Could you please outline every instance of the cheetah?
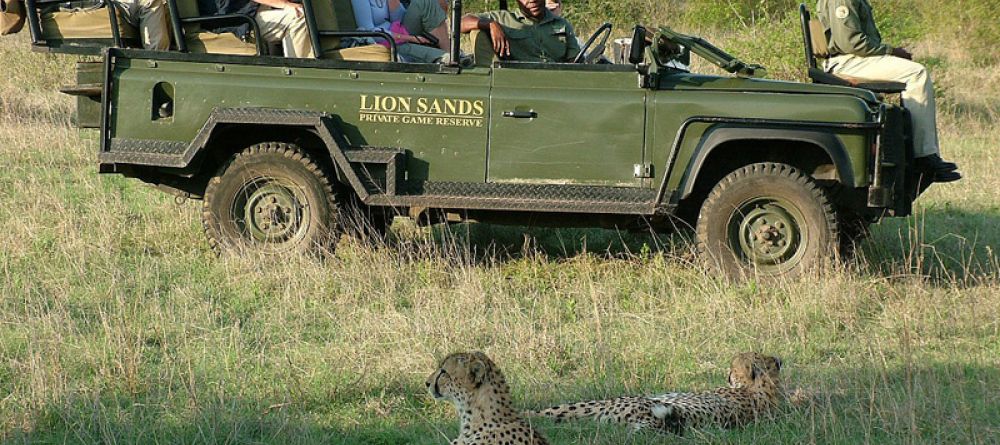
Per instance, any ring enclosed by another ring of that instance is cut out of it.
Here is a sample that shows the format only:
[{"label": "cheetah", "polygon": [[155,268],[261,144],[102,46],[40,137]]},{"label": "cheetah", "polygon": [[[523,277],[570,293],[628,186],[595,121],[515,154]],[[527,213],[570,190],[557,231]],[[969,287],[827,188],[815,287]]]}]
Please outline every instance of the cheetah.
[{"label": "cheetah", "polygon": [[436,399],[449,401],[454,404],[460,419],[460,433],[458,438],[452,441],[450,445],[548,445],[546,439],[537,432],[512,408],[510,391],[503,375],[494,362],[481,352],[451,354],[442,361],[439,368],[426,381],[427,390]]},{"label": "cheetah", "polygon": [[628,424],[633,430],[648,429],[681,435],[689,428],[699,428],[709,426],[732,428],[740,427],[767,415],[780,404],[783,396],[779,374],[782,362],[779,358],[752,353],[742,353],[733,358],[728,379],[730,387],[697,393],[670,393],[646,397],[622,397],[614,399],[583,402],[563,405],[525,414],[553,418],[559,421],[572,418],[590,418],[602,421]]}]

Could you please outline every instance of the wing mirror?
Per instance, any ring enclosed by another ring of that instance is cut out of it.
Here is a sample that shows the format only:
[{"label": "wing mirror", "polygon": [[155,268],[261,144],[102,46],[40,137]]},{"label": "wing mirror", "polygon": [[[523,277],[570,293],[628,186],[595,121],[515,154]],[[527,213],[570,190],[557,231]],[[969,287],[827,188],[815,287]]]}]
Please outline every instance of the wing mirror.
[{"label": "wing mirror", "polygon": [[645,28],[641,26],[635,26],[629,52],[628,59],[629,63],[635,65],[641,64],[644,60],[645,56],[645,50],[647,41],[646,38],[647,32]]}]

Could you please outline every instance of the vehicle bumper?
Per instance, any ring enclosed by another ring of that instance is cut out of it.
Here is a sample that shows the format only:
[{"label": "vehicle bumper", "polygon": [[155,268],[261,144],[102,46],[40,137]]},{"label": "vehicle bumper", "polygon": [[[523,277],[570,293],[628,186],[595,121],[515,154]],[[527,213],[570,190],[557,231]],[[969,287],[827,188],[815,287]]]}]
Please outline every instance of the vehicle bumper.
[{"label": "vehicle bumper", "polygon": [[872,210],[881,211],[890,216],[907,216],[911,214],[913,201],[926,189],[927,184],[922,184],[921,178],[915,173],[911,133],[908,114],[903,107],[882,104],[878,112],[879,129],[873,144],[873,156],[870,169],[872,180],[868,192],[868,207]]}]

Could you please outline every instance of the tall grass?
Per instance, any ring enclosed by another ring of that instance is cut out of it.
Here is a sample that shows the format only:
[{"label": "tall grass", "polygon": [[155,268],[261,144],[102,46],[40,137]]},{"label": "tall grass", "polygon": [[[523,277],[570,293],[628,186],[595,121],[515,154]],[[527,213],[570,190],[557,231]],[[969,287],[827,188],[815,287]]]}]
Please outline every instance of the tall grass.
[{"label": "tall grass", "polygon": [[[699,269],[683,236],[465,225],[425,230],[399,220],[391,246],[379,249],[347,240],[331,260],[214,257],[201,237],[198,203],[176,204],[172,198],[132,180],[96,174],[97,135],[69,127],[72,102],[54,91],[72,79],[73,58],[28,52],[25,36],[0,40],[0,310],[0,440],[9,443],[444,443],[458,431],[453,409],[424,395],[423,380],[441,356],[454,350],[485,349],[506,371],[520,407],[534,407],[576,399],[721,386],[729,356],[746,349],[783,356],[796,403],[776,418],[735,432],[708,430],[680,438],[628,433],[615,425],[537,423],[553,443],[998,443],[1000,437],[1000,259],[1000,209],[996,119],[1000,108],[1000,80],[995,61],[975,56],[980,40],[961,45],[952,34],[970,38],[996,29],[976,26],[987,2],[953,2],[972,8],[955,14],[956,27],[928,27],[930,16],[951,19],[940,1],[874,1],[885,17],[888,35],[905,37],[932,67],[939,85],[944,153],[961,164],[967,180],[934,188],[920,200],[915,217],[881,223],[849,264],[813,277],[776,284],[724,282]],[[607,11],[616,22],[639,17],[703,34],[745,58],[770,65],[772,76],[793,79],[800,75],[795,25],[786,3],[706,1],[691,2],[571,2],[574,19]]]}]

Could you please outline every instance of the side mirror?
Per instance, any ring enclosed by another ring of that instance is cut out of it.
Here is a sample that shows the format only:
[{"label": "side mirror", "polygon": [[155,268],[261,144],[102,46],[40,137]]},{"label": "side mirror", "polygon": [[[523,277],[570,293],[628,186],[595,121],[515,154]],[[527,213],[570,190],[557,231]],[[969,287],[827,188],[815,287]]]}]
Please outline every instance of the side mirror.
[{"label": "side mirror", "polygon": [[634,29],[628,60],[630,64],[637,65],[643,62],[645,57],[646,39],[647,32],[645,28],[641,26],[636,26]]}]

